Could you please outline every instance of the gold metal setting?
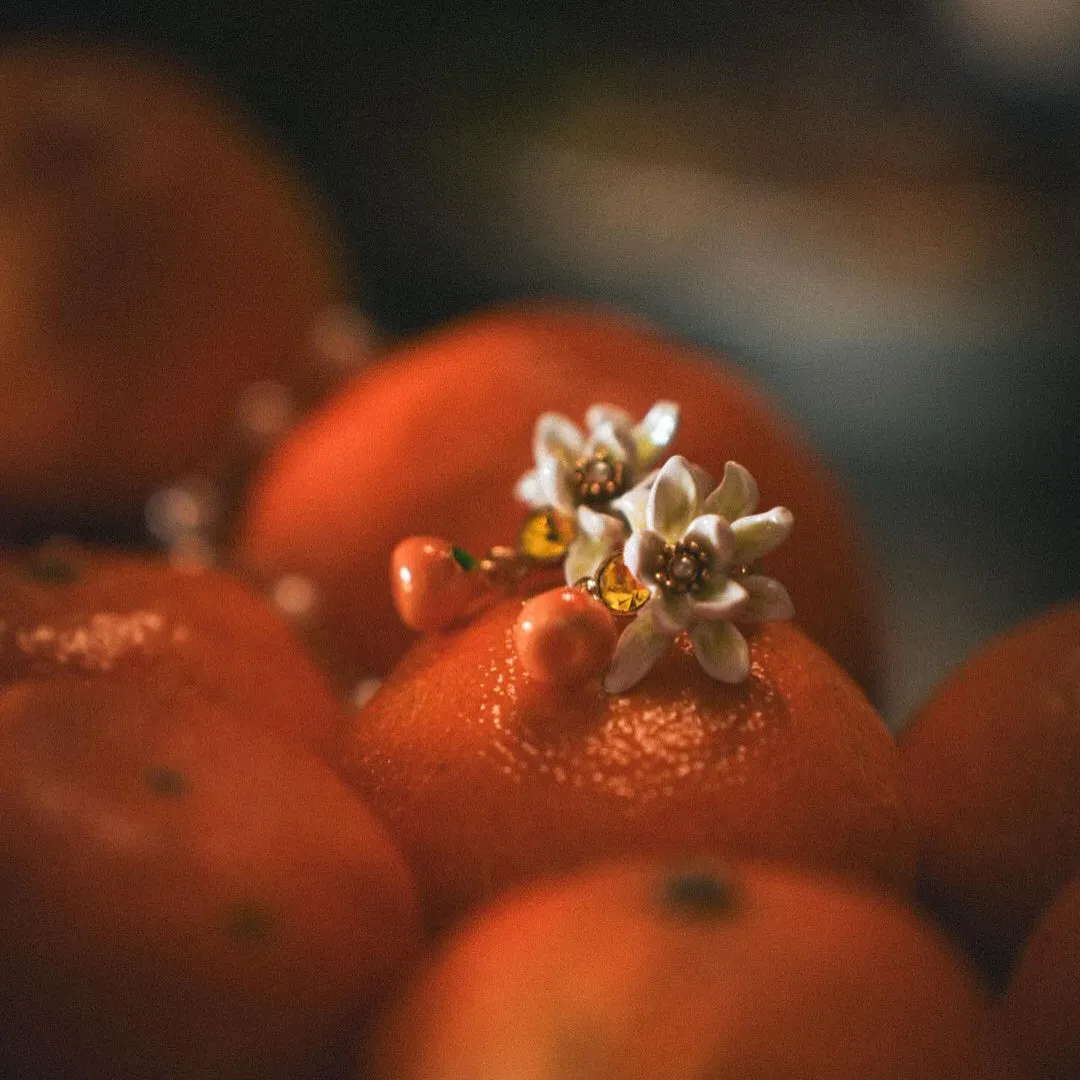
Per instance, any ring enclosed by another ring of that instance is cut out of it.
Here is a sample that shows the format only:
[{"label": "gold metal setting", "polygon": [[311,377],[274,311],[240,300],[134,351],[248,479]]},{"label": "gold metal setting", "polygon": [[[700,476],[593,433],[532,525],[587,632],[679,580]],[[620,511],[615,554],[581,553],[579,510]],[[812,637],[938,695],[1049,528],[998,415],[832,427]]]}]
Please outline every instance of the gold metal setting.
[{"label": "gold metal setting", "polygon": [[674,544],[667,543],[656,559],[654,572],[657,583],[667,592],[677,594],[697,594],[707,586],[711,577],[710,556],[698,541],[685,540]]},{"label": "gold metal setting", "polygon": [[624,491],[624,464],[607,449],[600,446],[591,455],[580,458],[574,465],[574,486],[580,503],[590,506],[604,505]]}]

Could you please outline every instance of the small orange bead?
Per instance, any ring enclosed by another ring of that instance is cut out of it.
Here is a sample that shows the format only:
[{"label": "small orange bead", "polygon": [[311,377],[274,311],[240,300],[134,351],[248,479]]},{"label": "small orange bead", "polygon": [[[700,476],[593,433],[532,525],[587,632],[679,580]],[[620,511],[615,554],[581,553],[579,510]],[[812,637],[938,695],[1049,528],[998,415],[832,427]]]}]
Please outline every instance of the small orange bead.
[{"label": "small orange bead", "polygon": [[459,560],[452,545],[441,537],[413,536],[398,543],[391,556],[391,586],[395,605],[403,623],[417,632],[431,632],[444,628],[462,616],[481,594],[485,584],[478,574],[468,572]]},{"label": "small orange bead", "polygon": [[528,674],[540,680],[567,686],[581,683],[602,674],[611,661],[617,637],[614,618],[602,603],[581,590],[564,587],[541,593],[524,604],[513,629],[514,641],[519,658]]}]

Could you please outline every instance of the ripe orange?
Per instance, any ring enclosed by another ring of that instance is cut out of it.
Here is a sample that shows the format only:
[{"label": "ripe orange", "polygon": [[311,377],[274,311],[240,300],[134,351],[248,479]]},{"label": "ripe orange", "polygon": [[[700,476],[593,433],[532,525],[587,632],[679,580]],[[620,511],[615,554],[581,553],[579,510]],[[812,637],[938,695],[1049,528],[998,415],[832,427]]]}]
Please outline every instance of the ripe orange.
[{"label": "ripe orange", "polygon": [[543,411],[560,411],[580,425],[589,404],[610,401],[640,418],[657,399],[675,400],[682,407],[682,423],[673,448],[719,477],[728,458],[744,464],[760,482],[762,507],[783,504],[795,511],[795,535],[766,560],[771,572],[790,588],[800,625],[872,692],[881,672],[876,597],[865,550],[836,482],[785,417],[738,373],[709,354],[674,342],[636,321],[586,308],[536,306],[500,309],[444,327],[396,349],[384,363],[361,374],[336,400],[283,442],[255,487],[241,532],[241,555],[260,567],[295,570],[313,577],[332,601],[332,621],[350,643],[360,666],[384,674],[413,638],[394,615],[386,567],[394,545],[410,534],[441,536],[480,555],[491,545],[513,543],[525,511],[513,498],[514,483],[531,465],[533,425]]},{"label": "ripe orange", "polygon": [[1080,879],[1076,879],[1061,892],[1046,912],[1025,944],[1016,969],[997,1010],[999,1020],[1031,1076],[1044,1080],[1073,1080],[1080,1075]]},{"label": "ripe orange", "polygon": [[287,623],[251,588],[222,571],[175,569],[149,558],[64,545],[46,545],[34,551],[0,553],[0,687],[23,680],[120,681],[150,689],[164,703],[202,702],[207,708],[229,711],[241,707],[264,727],[301,743],[324,757],[332,752],[346,722],[346,713],[327,678],[308,657]]},{"label": "ripe orange", "polygon": [[1050,900],[1080,869],[1080,604],[1072,603],[1021,625],[978,651],[936,691],[905,730],[901,742],[905,782],[920,835],[921,878],[928,903],[968,945],[993,977],[1000,976]]},{"label": "ripe orange", "polygon": [[382,1024],[369,1054],[371,1080],[503,1080],[509,1076],[534,1080],[870,1080],[1002,1080],[1018,1076],[997,1044],[976,984],[944,943],[909,910],[891,900],[788,869],[704,859],[606,865],[569,878],[538,885],[479,915],[440,950]]},{"label": "ripe orange", "polygon": [[740,686],[723,685],[706,676],[687,648],[674,647],[636,687],[624,695],[607,696],[596,681],[566,693],[523,672],[511,631],[522,602],[511,598],[459,630],[430,636],[413,648],[366,707],[353,717],[344,740],[343,772],[393,834],[417,876],[429,926],[436,930],[504,888],[531,877],[626,853],[687,853],[718,850],[780,858],[906,891],[914,881],[914,837],[900,806],[898,751],[881,719],[847,675],[796,627],[772,623],[749,635],[753,674]]},{"label": "ripe orange", "polygon": [[0,514],[12,532],[39,518],[51,523],[136,516],[151,490],[186,473],[217,470],[228,452],[239,391],[254,380],[277,379],[290,385],[302,401],[316,392],[309,338],[315,313],[341,299],[337,252],[321,213],[276,156],[212,92],[162,60],[119,49],[52,44],[10,46],[0,53],[0,429]]},{"label": "ripe orange", "polygon": [[416,898],[406,868],[376,820],[319,759],[260,728],[258,706],[162,695],[147,687],[77,675],[63,679],[25,679],[0,691],[0,1074],[28,1079],[74,1076],[122,1078],[306,1078],[327,1075],[374,1001],[410,954],[418,937]]}]

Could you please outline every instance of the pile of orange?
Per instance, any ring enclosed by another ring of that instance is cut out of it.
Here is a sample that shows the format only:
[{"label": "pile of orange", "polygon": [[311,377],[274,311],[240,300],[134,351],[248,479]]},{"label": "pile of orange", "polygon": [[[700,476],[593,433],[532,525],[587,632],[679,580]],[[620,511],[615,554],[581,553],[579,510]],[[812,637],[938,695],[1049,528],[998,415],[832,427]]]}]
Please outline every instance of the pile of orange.
[{"label": "pile of orange", "polygon": [[[159,61],[117,51],[36,46],[0,53],[0,427],[0,1078],[248,1080],[525,1080],[738,1077],[742,1080],[1060,1080],[1080,1073],[1080,607],[1066,606],[988,646],[926,703],[897,742],[870,701],[885,664],[872,562],[837,481],[780,410],[729,364],[619,314],[567,304],[500,308],[402,343],[331,395],[311,345],[322,312],[342,298],[333,236],[296,179],[211,93]],[[793,594],[796,620],[745,628],[750,676],[733,685],[710,678],[680,636],[636,686],[610,695],[586,663],[577,682],[542,678],[514,630],[524,602],[551,577],[515,579],[513,557],[485,552],[514,543],[522,516],[513,483],[530,468],[536,416],[556,410],[580,425],[590,403],[612,403],[639,419],[657,399],[681,404],[677,451],[718,477],[736,459],[758,478],[761,507],[789,506],[795,531],[762,565]],[[121,545],[153,491],[195,474],[226,494],[248,386],[277,385],[302,414],[232,507],[239,528],[210,561]],[[503,592],[435,632],[418,637],[395,617],[390,554],[407,535],[440,535],[448,575],[506,572]],[[54,529],[95,534],[98,545],[42,539]]]}]

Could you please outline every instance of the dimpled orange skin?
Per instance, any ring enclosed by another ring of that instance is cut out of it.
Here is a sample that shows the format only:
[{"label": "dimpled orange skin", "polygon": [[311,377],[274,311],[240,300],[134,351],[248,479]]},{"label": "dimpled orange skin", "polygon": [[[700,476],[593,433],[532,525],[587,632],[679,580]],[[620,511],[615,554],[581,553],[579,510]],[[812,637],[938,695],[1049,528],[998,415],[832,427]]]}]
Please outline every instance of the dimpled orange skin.
[{"label": "dimpled orange skin", "polygon": [[309,1079],[326,1076],[377,997],[416,948],[419,930],[415,892],[403,861],[371,814],[320,759],[262,729],[243,703],[221,710],[199,700],[180,701],[120,682],[75,678],[61,681],[26,680],[0,691],[0,1074],[27,1079],[60,1077]]},{"label": "dimpled orange skin", "polygon": [[472,920],[438,952],[380,1026],[369,1052],[371,1080],[495,1080],[512,1076],[540,1080],[965,1080],[1015,1080],[1017,1074],[998,1045],[975,982],[942,940],[904,907],[883,897],[784,868],[704,860],[606,865],[511,896]]},{"label": "dimpled orange skin", "polygon": [[999,1021],[1031,1076],[1044,1080],[1073,1080],[1080,1075],[1080,878],[1063,889],[1043,916],[1025,945],[1008,987],[997,1009]]},{"label": "dimpled orange skin", "polygon": [[233,414],[242,388],[252,381],[273,378],[292,384],[301,402],[319,393],[308,338],[315,313],[341,299],[337,251],[319,211],[275,156],[210,92],[161,60],[114,47],[66,47],[56,43],[7,47],[0,56],[0,331],[0,531],[80,521],[136,518],[153,488],[190,472],[217,471],[231,448]]},{"label": "dimpled orange skin", "polygon": [[1072,603],[1023,624],[984,647],[953,674],[917,713],[899,740],[906,787],[920,838],[921,888],[930,907],[961,937],[993,978],[1000,977],[1046,905],[1080,868],[1080,604]]},{"label": "dimpled orange skin", "polygon": [[562,411],[582,427],[586,408],[594,402],[612,402],[640,419],[657,399],[675,400],[682,408],[681,426],[672,449],[720,477],[729,458],[746,466],[760,483],[762,508],[785,504],[795,512],[794,536],[766,559],[766,567],[790,589],[800,624],[873,694],[881,674],[876,596],[864,545],[835,482],[789,421],[741,376],[709,354],[669,340],[640,322],[602,310],[564,306],[505,307],[451,324],[395,350],[383,363],[361,375],[336,400],[282,444],[255,488],[241,533],[241,552],[258,565],[298,569],[324,584],[334,604],[333,620],[352,644],[361,667],[384,673],[412,640],[393,612],[384,570],[393,545],[409,534],[438,534],[480,555],[491,545],[513,543],[525,512],[513,496],[513,484],[532,464],[532,430],[544,411]]},{"label": "dimpled orange skin", "polygon": [[425,639],[411,650],[368,705],[351,720],[343,745],[342,771],[387,826],[415,870],[429,927],[436,931],[510,885],[546,873],[625,853],[684,853],[713,850],[787,859],[907,893],[914,881],[914,836],[899,804],[898,756],[893,738],[853,681],[798,629],[786,624],[769,624],[751,637],[752,676],[738,687],[710,680],[687,650],[673,647],[636,688],[621,696],[607,696],[596,681],[566,692],[524,674],[512,638],[521,600],[508,600],[464,628]]},{"label": "dimpled orange skin", "polygon": [[0,552],[0,688],[26,680],[122,681],[143,686],[167,701],[199,701],[212,709],[230,710],[240,704],[265,727],[327,757],[332,755],[348,718],[327,677],[309,657],[286,621],[253,589],[225,573],[211,570],[183,571],[146,557],[71,546],[47,546],[31,551]]}]

